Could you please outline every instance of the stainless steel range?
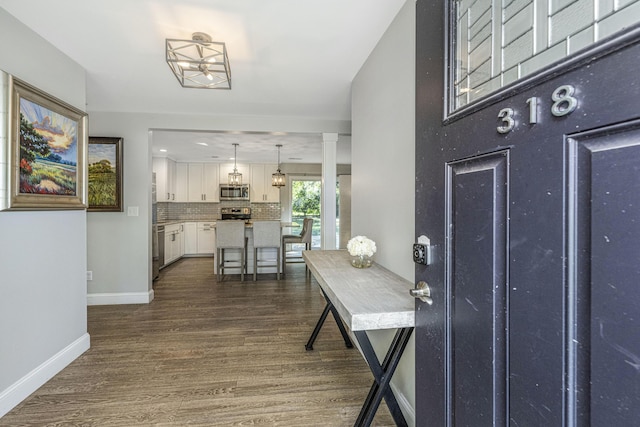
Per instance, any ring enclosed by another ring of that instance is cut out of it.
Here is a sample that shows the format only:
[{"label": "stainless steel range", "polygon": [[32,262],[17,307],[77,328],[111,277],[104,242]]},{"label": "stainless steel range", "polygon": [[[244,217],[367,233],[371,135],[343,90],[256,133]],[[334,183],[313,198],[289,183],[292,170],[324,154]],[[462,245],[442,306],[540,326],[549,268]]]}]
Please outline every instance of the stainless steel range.
[{"label": "stainless steel range", "polygon": [[229,207],[225,207],[220,209],[221,215],[221,220],[243,220],[247,222],[251,220],[251,208],[247,207],[241,207],[237,208]]}]

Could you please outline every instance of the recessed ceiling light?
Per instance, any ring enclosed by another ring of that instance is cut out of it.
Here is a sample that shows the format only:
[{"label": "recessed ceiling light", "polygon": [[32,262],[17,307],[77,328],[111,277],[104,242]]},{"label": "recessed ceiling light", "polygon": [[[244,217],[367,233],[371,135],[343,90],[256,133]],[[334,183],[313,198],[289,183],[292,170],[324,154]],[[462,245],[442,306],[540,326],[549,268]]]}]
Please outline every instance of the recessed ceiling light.
[{"label": "recessed ceiling light", "polygon": [[166,152],[169,150],[165,149],[161,149],[158,151],[162,152]]},{"label": "recessed ceiling light", "polygon": [[195,144],[203,146],[208,146],[208,143],[204,142],[199,142]]}]

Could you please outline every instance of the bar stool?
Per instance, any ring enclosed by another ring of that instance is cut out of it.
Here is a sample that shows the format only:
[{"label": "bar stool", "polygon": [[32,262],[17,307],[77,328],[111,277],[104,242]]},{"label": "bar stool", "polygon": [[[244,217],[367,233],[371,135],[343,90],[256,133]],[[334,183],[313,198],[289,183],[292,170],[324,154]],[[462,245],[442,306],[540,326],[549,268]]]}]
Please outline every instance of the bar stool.
[{"label": "bar stool", "polygon": [[[290,262],[300,262],[301,257],[287,257],[286,248],[287,244],[305,244],[305,250],[311,250],[311,243],[313,220],[312,218],[304,218],[302,230],[300,235],[282,235],[282,250],[283,266],[282,271],[283,277],[286,273],[286,264]],[[308,270],[305,264],[305,272]],[[296,261],[287,261],[291,259]]]},{"label": "bar stool", "polygon": [[[245,222],[238,220],[226,220],[216,222],[216,239],[217,255],[218,259],[217,264],[218,281],[221,281],[225,268],[240,268],[241,281],[244,281],[244,275],[247,271],[247,239],[245,236]],[[229,249],[234,250],[240,250],[240,262],[236,259],[225,260],[225,250]]]},{"label": "bar stool", "polygon": [[[254,252],[253,275],[253,280],[257,281],[257,270],[259,266],[258,263],[264,263],[259,267],[276,267],[277,280],[280,280],[280,258],[281,236],[281,226],[280,221],[253,221],[253,240]],[[271,263],[263,264],[271,260],[265,259],[258,259],[259,249],[264,249],[267,248],[276,248],[276,257],[275,264]]]}]

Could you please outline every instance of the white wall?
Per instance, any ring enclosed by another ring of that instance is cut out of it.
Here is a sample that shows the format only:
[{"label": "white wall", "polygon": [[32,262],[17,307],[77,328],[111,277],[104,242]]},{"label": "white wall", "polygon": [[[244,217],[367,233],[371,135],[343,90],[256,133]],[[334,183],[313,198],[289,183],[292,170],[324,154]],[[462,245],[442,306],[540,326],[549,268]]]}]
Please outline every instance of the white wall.
[{"label": "white wall", "polygon": [[[412,244],[415,239],[414,231],[415,145],[415,1],[408,0],[386,32],[355,78],[352,87],[352,209],[351,226],[353,235],[365,235],[376,242],[378,251],[373,259],[394,273],[414,282],[414,265],[412,259]],[[415,399],[414,360],[415,344],[412,337],[392,381],[393,386],[408,422],[415,424]],[[381,331],[369,335],[379,357],[383,356],[394,331]]]},{"label": "white wall", "polygon": [[[43,384],[89,347],[86,318],[86,214],[84,210],[74,211],[58,211],[0,212],[0,417]],[[5,71],[80,109],[85,111],[85,75],[83,69],[0,8],[0,69]],[[6,140],[0,139],[0,144],[6,144]]]}]

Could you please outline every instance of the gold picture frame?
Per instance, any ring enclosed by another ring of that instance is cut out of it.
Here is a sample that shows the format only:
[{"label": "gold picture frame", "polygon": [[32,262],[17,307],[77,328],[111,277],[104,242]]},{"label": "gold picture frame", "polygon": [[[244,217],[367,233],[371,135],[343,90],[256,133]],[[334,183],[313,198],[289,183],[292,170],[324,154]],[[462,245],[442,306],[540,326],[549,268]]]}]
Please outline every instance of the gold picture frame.
[{"label": "gold picture frame", "polygon": [[123,138],[117,137],[95,137],[89,136],[88,145],[88,212],[123,212],[122,196],[123,180],[122,150]]},{"label": "gold picture frame", "polygon": [[7,75],[8,111],[8,134],[7,138],[8,170],[8,194],[6,208],[10,210],[56,210],[87,209],[86,180],[87,114],[80,110],[10,75]]}]

